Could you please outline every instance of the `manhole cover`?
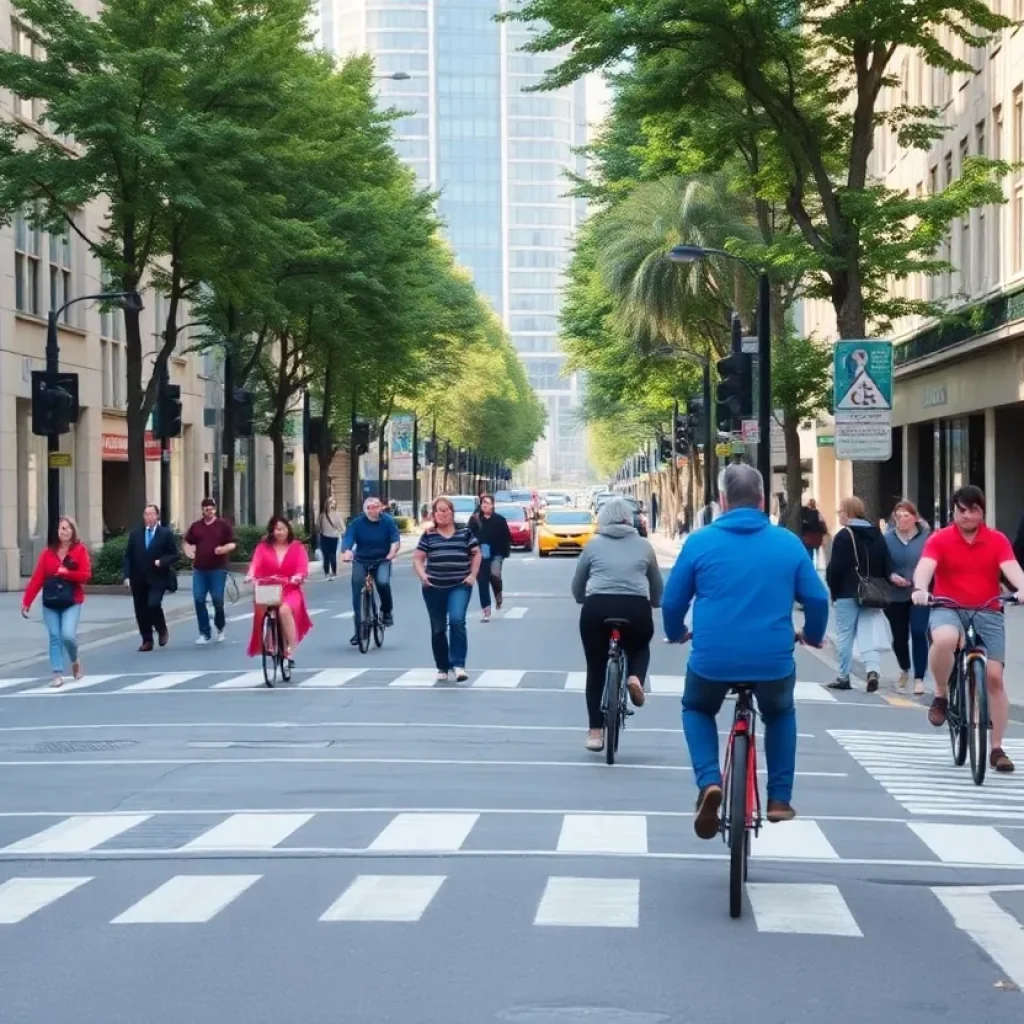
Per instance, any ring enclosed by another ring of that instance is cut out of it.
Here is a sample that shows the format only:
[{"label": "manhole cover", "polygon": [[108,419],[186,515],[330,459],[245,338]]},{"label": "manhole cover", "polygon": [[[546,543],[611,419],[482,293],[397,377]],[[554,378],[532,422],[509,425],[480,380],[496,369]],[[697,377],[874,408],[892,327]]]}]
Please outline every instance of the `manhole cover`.
[{"label": "manhole cover", "polygon": [[137,741],[121,740],[85,740],[83,741],[48,741],[25,747],[18,748],[17,752],[42,754],[51,753],[80,753],[112,751],[126,749],[137,745]]},{"label": "manhole cover", "polygon": [[511,1008],[498,1013],[498,1018],[511,1024],[671,1024],[672,1018],[664,1014],[631,1010],[609,1007],[588,1007],[584,1006],[568,1007],[531,1007],[525,1006]]}]

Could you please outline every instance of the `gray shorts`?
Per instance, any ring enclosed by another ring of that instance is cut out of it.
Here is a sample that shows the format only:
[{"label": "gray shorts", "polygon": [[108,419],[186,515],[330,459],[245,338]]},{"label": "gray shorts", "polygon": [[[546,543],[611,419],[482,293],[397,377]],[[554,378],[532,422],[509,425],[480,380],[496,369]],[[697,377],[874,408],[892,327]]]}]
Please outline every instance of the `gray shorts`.
[{"label": "gray shorts", "polygon": [[[974,617],[975,631],[978,639],[984,648],[987,658],[1000,663],[1005,663],[1005,615],[1001,612],[987,610],[976,613]],[[932,608],[930,614],[929,629],[933,631],[940,626],[952,626],[957,629],[962,642],[965,634],[965,622],[971,621],[968,613],[961,613],[949,608]]]}]

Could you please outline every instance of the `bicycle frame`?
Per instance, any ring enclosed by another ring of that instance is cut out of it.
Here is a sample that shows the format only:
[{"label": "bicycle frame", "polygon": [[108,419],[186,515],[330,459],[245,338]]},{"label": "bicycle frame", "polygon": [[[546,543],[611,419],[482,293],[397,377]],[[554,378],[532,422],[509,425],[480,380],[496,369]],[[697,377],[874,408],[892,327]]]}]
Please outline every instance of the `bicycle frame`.
[{"label": "bicycle frame", "polygon": [[[760,795],[757,784],[756,723],[757,714],[754,708],[752,690],[740,689],[737,694],[736,706],[733,723],[727,742],[723,772],[723,792],[730,795],[733,753],[736,737],[742,735],[748,737],[748,747],[746,791],[745,826],[757,835],[762,823]],[[727,815],[721,815],[720,830],[724,841],[729,842]]]}]

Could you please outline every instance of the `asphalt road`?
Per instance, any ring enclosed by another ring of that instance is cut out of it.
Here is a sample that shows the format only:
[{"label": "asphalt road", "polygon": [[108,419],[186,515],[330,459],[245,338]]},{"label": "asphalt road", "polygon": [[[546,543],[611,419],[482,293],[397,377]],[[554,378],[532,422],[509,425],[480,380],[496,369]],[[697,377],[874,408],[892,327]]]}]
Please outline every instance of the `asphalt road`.
[{"label": "asphalt road", "polygon": [[[192,624],[175,624],[168,648],[141,655],[130,638],[86,651],[83,685],[51,692],[44,662],[0,681],[0,1019],[19,1024],[223,1024],[348,1024],[689,1024],[834,1022],[1016,1019],[1024,1008],[1024,771],[975,787],[913,700],[823,690],[832,670],[806,651],[799,651],[797,821],[765,828],[754,850],[744,916],[728,918],[726,848],[692,835],[693,782],[678,723],[685,649],[656,643],[648,704],[629,722],[616,767],[583,750],[585,727],[576,608],[567,595],[573,562],[516,556],[506,566],[507,596],[501,616],[483,625],[473,601],[468,684],[433,685],[426,614],[408,563],[396,567],[396,627],[365,657],[352,647],[347,581],[310,585],[315,628],[299,650],[293,684],[269,691],[245,652],[249,621],[237,618],[224,645],[195,648]],[[1017,731],[1006,746],[1024,770],[1024,745]]]}]

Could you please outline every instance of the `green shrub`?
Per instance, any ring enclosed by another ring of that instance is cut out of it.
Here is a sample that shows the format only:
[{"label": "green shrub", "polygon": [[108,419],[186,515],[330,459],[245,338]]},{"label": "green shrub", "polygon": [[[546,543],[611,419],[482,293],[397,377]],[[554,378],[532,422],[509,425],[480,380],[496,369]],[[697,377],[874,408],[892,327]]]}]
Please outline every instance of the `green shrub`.
[{"label": "green shrub", "polygon": [[100,585],[120,585],[123,581],[123,562],[129,536],[124,534],[110,538],[97,550],[91,554],[92,572],[91,584]]},{"label": "green shrub", "polygon": [[413,526],[413,520],[411,517],[401,516],[396,516],[395,521],[399,532],[404,534],[412,532]]},{"label": "green shrub", "polygon": [[[252,558],[255,547],[266,537],[266,527],[262,525],[240,525],[236,524],[234,528],[237,546],[231,557],[231,561],[236,563],[247,562]],[[304,543],[308,541],[308,535],[304,529],[293,526],[293,531],[296,538]]]}]

